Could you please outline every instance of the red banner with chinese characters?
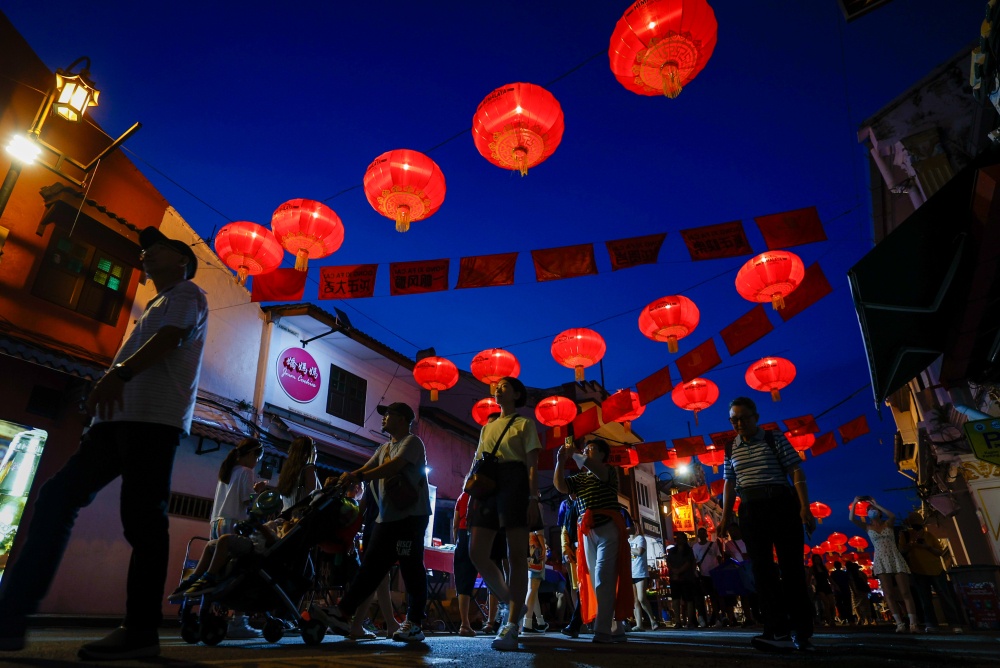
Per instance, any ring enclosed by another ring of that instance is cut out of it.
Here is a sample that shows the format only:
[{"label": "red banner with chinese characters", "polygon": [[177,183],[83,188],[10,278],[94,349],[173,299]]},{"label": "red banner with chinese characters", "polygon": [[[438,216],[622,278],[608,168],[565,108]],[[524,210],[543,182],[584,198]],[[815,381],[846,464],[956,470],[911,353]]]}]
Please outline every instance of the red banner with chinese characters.
[{"label": "red banner with chinese characters", "polygon": [[791,293],[784,297],[785,307],[777,312],[785,322],[793,317],[820,299],[830,294],[832,289],[819,264],[815,263],[805,269],[805,275],[799,286]]},{"label": "red banner with chinese characters", "polygon": [[664,233],[605,242],[610,258],[612,271],[647,264],[655,264],[658,260],[659,253],[666,234]]},{"label": "red banner with chinese characters", "polygon": [[706,452],[707,447],[703,436],[698,435],[682,438],[672,440],[677,456],[680,457],[694,456]]},{"label": "red banner with chinese characters", "polygon": [[870,432],[866,417],[864,414],[837,428],[841,437],[842,443],[846,444],[850,441]]},{"label": "red banner with chinese characters", "polygon": [[448,290],[449,259],[440,260],[390,263],[390,294],[394,296],[418,294]]},{"label": "red banner with chinese characters", "polygon": [[638,458],[638,463],[652,463],[661,461],[667,457],[666,446],[665,441],[655,441],[657,442],[638,443],[633,446]]},{"label": "red banner with chinese characters", "polygon": [[721,362],[714,340],[711,338],[677,359],[676,363],[683,382],[687,382],[700,376]]},{"label": "red banner with chinese characters", "polygon": [[837,447],[837,443],[832,432],[828,432],[818,437],[810,450],[814,458],[815,457],[825,453]]},{"label": "red banner with chinese characters", "polygon": [[271,272],[254,276],[251,281],[251,302],[278,301],[299,301],[303,298],[305,284],[307,276],[306,272],[290,268],[280,268]]},{"label": "red banner with chinese characters", "polygon": [[728,430],[728,431],[712,433],[709,436],[713,444],[717,449],[725,451],[728,446],[732,444],[737,434],[735,430]]},{"label": "red banner with chinese characters", "polygon": [[673,389],[673,385],[670,375],[670,366],[667,365],[636,384],[636,388],[639,399],[640,405],[647,405],[656,399],[668,393]]},{"label": "red banner with chinese characters", "polygon": [[531,251],[537,281],[541,282],[597,274],[597,269],[594,253],[593,244],[583,244],[571,246]]},{"label": "red banner with chinese characters", "polygon": [[746,348],[773,330],[773,326],[768,317],[762,304],[758,304],[748,312],[719,332],[730,356],[734,355]]},{"label": "red banner with chinese characters", "polygon": [[320,268],[320,275],[318,299],[345,299],[369,297],[373,296],[378,264],[365,264],[364,265],[326,266]]},{"label": "red banner with chinese characters", "polygon": [[616,421],[620,418],[632,412],[631,392],[627,389],[623,389],[611,395],[601,403],[601,415],[602,421],[606,424],[610,422]]},{"label": "red banner with chinese characters", "polygon": [[514,273],[517,256],[517,252],[501,254],[469,257],[460,258],[459,274],[456,289],[512,285],[514,281]]},{"label": "red banner with chinese characters", "polygon": [[634,466],[639,462],[635,451],[628,447],[611,447],[609,457],[607,461],[607,465],[617,466],[627,468]]},{"label": "red banner with chinese characters", "polygon": [[817,433],[821,430],[812,415],[807,415],[799,417],[783,419],[783,421],[788,432],[795,436],[799,436],[812,433]]},{"label": "red banner with chinese characters", "polygon": [[827,240],[817,209],[814,206],[791,211],[754,218],[756,223],[762,234],[769,250],[784,249],[799,245]]},{"label": "red banner with chinese characters", "polygon": [[[691,533],[695,532],[695,525],[693,507],[690,501],[690,496],[686,493],[674,494],[671,499],[673,531]],[[682,495],[684,500],[679,499]]]},{"label": "red banner with chinese characters", "polygon": [[731,222],[683,230],[680,233],[685,242],[692,260],[696,261],[740,256],[752,254],[753,251],[748,241],[741,221]]}]

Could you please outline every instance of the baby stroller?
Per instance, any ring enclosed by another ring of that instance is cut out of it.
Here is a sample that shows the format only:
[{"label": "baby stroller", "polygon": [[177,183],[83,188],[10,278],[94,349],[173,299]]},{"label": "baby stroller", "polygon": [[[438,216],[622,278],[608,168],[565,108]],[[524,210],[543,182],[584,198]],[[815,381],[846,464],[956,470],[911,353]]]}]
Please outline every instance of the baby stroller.
[{"label": "baby stroller", "polygon": [[[269,642],[278,642],[287,630],[297,630],[307,645],[320,644],[326,632],[325,624],[300,614],[302,599],[312,588],[315,573],[310,555],[313,548],[322,543],[338,540],[341,535],[355,532],[360,518],[357,503],[346,497],[341,486],[334,485],[315,492],[288,510],[281,513],[281,517],[292,522],[290,529],[262,553],[253,552],[236,557],[231,561],[218,585],[195,593],[180,595],[181,636],[186,642],[216,645],[225,638],[227,628],[226,609],[235,609],[250,613],[263,613],[267,618],[262,635]],[[264,492],[255,499],[250,512],[251,519],[237,524],[233,532],[250,537],[265,519],[280,508],[280,497],[272,492]]]}]

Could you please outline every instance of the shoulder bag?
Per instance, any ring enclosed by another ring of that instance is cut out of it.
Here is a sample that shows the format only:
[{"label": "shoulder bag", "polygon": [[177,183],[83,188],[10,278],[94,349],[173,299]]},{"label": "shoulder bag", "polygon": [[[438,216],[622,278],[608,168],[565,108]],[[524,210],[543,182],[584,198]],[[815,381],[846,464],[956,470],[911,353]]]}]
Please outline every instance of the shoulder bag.
[{"label": "shoulder bag", "polygon": [[497,440],[493,449],[488,453],[484,452],[482,457],[475,462],[463,490],[474,499],[483,499],[489,497],[495,492],[497,485],[496,481],[498,460],[496,453],[502,443],[503,439],[511,425],[519,416],[515,415],[508,421]]}]

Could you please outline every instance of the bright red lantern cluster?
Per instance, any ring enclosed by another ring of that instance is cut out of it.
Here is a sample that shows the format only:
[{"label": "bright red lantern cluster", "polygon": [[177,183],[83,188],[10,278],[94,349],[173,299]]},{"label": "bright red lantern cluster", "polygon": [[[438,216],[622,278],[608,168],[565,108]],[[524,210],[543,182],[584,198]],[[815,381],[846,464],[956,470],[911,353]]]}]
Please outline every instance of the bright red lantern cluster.
[{"label": "bright red lantern cluster", "polygon": [[595,331],[584,328],[572,328],[562,332],[555,337],[551,346],[551,353],[556,362],[565,367],[575,369],[575,381],[584,381],[584,369],[598,363],[603,357],[606,351],[606,345],[604,339]]},{"label": "bright red lantern cluster", "polygon": [[476,402],[471,409],[472,417],[479,425],[484,426],[488,423],[490,415],[500,415],[501,411],[500,407],[493,397],[487,397]]},{"label": "bright red lantern cluster", "polygon": [[683,409],[693,411],[696,425],[698,424],[698,412],[712,406],[719,397],[719,387],[713,382],[703,378],[696,378],[689,381],[675,386],[671,393],[671,398],[677,406]]},{"label": "bright red lantern cluster", "polygon": [[809,508],[812,515],[821,523],[823,519],[831,515],[831,510],[829,506],[819,501],[810,503]]},{"label": "bright red lantern cluster", "polygon": [[455,385],[458,379],[458,368],[450,361],[441,357],[427,357],[418,361],[414,367],[413,374],[416,381],[421,387],[430,391],[430,401],[437,401],[439,391],[449,389]]},{"label": "bright red lantern cluster", "polygon": [[292,199],[279,206],[272,215],[271,228],[280,244],[296,257],[295,268],[306,272],[309,259],[323,258],[337,251],[344,241],[344,227],[342,221],[333,210],[320,202],[306,199]]},{"label": "bright red lantern cluster", "polygon": [[664,95],[676,99],[684,86],[698,75],[711,57],[717,41],[717,23],[714,12],[705,0],[639,0],[630,7],[619,20],[612,34],[609,50],[610,68],[620,83],[629,90],[642,95]]},{"label": "bright red lantern cluster", "polygon": [[846,535],[839,532],[834,532],[830,534],[827,540],[831,545],[843,546],[848,543],[848,538]]},{"label": "bright red lantern cluster", "polygon": [[470,365],[471,374],[479,380],[490,385],[492,395],[496,390],[496,384],[501,378],[508,377],[517,378],[520,372],[520,366],[516,357],[511,353],[502,349],[496,348],[481,351],[475,355]]},{"label": "bright red lantern cluster", "polygon": [[769,391],[773,401],[780,401],[780,391],[794,380],[796,373],[795,367],[789,360],[778,357],[766,357],[750,365],[745,375],[745,380],[751,389],[767,392]]},{"label": "bright red lantern cluster", "polygon": [[406,149],[397,149],[381,154],[369,165],[365,173],[363,183],[366,196],[372,207],[382,215],[396,221],[397,232],[408,232],[411,223],[425,219],[434,214],[443,203],[446,191],[445,179],[438,165],[429,157],[417,151]]},{"label": "bright red lantern cluster", "polygon": [[214,244],[215,250],[220,259],[228,266],[237,271],[238,279],[241,285],[245,284],[247,277],[268,273],[274,270],[280,265],[284,250],[273,234],[264,227],[252,222],[241,221],[227,224],[217,233]]},{"label": "bright red lantern cluster", "polygon": [[554,428],[554,434],[557,438],[561,436],[561,427],[571,423],[576,417],[578,413],[578,408],[575,402],[563,396],[550,396],[538,403],[535,409],[535,415],[539,422],[546,426]]},{"label": "bright red lantern cluster", "polygon": [[653,340],[668,343],[668,350],[672,353],[678,352],[678,346],[677,341],[694,331],[700,320],[700,312],[694,302],[681,295],[673,295],[659,298],[646,306],[639,315],[638,324],[640,331],[647,337]]},{"label": "bright red lantern cluster", "polygon": [[513,83],[496,88],[480,103],[474,115],[472,131],[476,148],[488,161],[504,169],[517,170],[524,176],[529,168],[542,162],[552,155],[560,143],[564,129],[564,116],[558,101],[550,92],[538,85],[527,83]]},{"label": "bright red lantern cluster", "polygon": [[776,250],[764,252],[748,261],[738,272],[735,283],[738,293],[748,301],[762,303],[770,301],[775,310],[784,308],[784,297],[794,291],[804,278],[805,270],[802,260],[794,253]]}]

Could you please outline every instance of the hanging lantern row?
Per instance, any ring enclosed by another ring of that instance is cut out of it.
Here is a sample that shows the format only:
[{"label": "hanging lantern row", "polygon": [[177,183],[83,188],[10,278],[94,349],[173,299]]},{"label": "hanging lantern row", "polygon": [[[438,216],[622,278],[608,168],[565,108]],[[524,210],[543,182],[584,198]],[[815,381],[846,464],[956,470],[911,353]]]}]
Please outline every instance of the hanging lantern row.
[{"label": "hanging lantern row", "polygon": [[675,449],[667,449],[667,458],[661,461],[661,463],[670,468],[675,469],[681,466],[687,466],[691,464],[693,459],[691,456],[678,456]]},{"label": "hanging lantern row", "polygon": [[708,451],[697,456],[700,462],[704,465],[712,467],[713,473],[718,473],[718,467],[724,463],[725,459],[725,450],[711,447]]},{"label": "hanging lantern row", "polygon": [[791,432],[785,432],[785,436],[796,452],[798,452],[801,459],[805,460],[806,457],[805,452],[814,445],[816,439],[815,434],[809,433],[808,434],[796,435]]}]

